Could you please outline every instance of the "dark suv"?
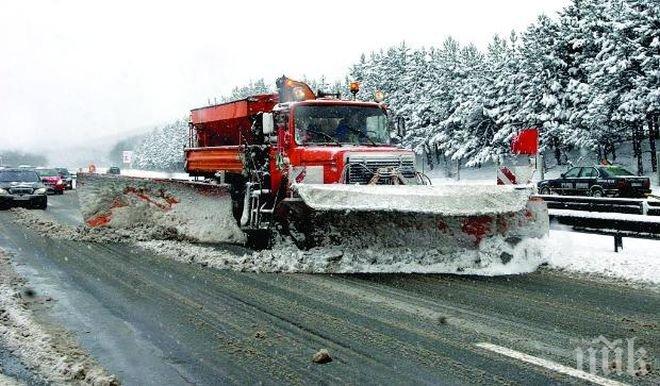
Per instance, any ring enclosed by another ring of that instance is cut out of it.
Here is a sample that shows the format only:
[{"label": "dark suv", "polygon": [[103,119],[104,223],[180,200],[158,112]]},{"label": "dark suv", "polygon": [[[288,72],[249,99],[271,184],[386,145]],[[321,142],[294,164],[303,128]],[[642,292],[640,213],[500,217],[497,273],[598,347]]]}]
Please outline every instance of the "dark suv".
[{"label": "dark suv", "polygon": [[650,184],[650,179],[646,177],[637,176],[622,167],[613,165],[605,166],[573,167],[561,175],[561,178],[541,181],[537,185],[540,194],[584,195],[596,197],[610,196],[643,198],[647,196],[651,193]]},{"label": "dark suv", "polygon": [[34,169],[20,168],[10,168],[0,170],[0,208],[5,208],[13,206],[28,206],[43,209],[47,209],[47,187],[42,183],[41,179]]}]

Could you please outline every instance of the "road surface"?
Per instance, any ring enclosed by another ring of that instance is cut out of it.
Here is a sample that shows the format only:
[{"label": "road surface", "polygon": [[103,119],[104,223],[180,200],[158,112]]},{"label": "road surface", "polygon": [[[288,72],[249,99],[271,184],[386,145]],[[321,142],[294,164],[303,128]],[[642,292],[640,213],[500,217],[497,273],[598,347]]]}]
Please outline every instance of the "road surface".
[{"label": "road surface", "polygon": [[[46,293],[58,300],[40,315],[71,330],[82,345],[111,372],[130,385],[247,384],[339,384],[490,384],[607,383],[608,379],[629,383],[660,384],[656,360],[652,373],[643,377],[599,373],[598,379],[576,369],[576,347],[602,335],[609,340],[635,338],[635,348],[644,348],[653,360],[660,350],[660,295],[655,291],[574,278],[544,269],[529,275],[490,278],[446,275],[337,275],[259,274],[217,270],[172,261],[126,244],[100,244],[50,239],[13,223],[9,212],[0,212],[0,247],[14,254],[17,266],[39,292]],[[75,191],[60,197],[51,197],[48,215],[70,225],[80,222]],[[321,348],[327,349],[334,360],[325,365],[313,364],[310,357]],[[241,247],[229,248],[240,255]]]}]

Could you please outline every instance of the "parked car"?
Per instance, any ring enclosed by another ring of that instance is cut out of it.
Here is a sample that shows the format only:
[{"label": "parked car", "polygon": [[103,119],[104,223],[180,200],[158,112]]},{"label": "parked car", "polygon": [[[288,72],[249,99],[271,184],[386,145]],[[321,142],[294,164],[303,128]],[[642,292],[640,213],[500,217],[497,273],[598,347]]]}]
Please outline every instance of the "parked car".
[{"label": "parked car", "polygon": [[583,195],[587,195],[597,197],[609,196],[639,198],[643,198],[647,196],[651,193],[650,184],[650,178],[642,176],[637,176],[620,166],[614,165],[610,165],[600,166],[577,167],[573,167],[561,174],[560,178],[540,181],[537,186],[540,194]]},{"label": "parked car", "polygon": [[67,168],[55,168],[55,169],[62,180],[64,182],[65,190],[69,190],[73,189],[73,179],[71,174]]},{"label": "parked car", "polygon": [[42,168],[36,168],[35,170],[41,179],[41,181],[45,184],[47,188],[49,193],[59,194],[63,194],[65,187],[64,182],[61,178],[59,174],[56,169]]},{"label": "parked car", "polygon": [[112,174],[119,175],[120,173],[120,168],[116,166],[113,166],[109,168],[107,172],[108,174]]},{"label": "parked car", "polygon": [[0,207],[5,208],[22,205],[42,209],[47,209],[47,188],[42,182],[35,170],[22,168],[5,168],[0,171]]}]

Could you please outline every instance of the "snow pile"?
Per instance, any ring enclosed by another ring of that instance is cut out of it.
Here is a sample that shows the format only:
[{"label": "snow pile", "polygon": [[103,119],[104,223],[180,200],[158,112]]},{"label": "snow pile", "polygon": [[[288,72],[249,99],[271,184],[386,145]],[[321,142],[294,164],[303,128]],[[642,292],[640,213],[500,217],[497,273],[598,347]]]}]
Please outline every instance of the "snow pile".
[{"label": "snow pile", "polygon": [[[385,272],[452,273],[488,275],[516,274],[534,271],[543,261],[543,241],[537,237],[548,232],[546,223],[511,231],[505,237],[497,234],[486,237],[475,245],[474,237],[459,231],[462,223],[459,217],[445,218],[444,227],[439,228],[433,216],[424,216],[428,224],[417,216],[408,217],[396,214],[394,219],[384,220],[380,217],[388,215],[363,213],[357,216],[318,214],[322,218],[335,221],[328,231],[321,230],[321,247],[304,250],[298,248],[289,236],[279,238],[270,250],[253,251],[221,244],[216,247],[191,243],[192,239],[178,233],[177,229],[150,225],[139,221],[131,222],[127,220],[122,227],[72,228],[53,221],[44,212],[15,209],[14,220],[50,237],[92,242],[136,242],[139,246],[175,260],[223,269],[260,272],[297,272],[320,273]],[[513,223],[518,223],[517,216],[507,217]],[[495,219],[488,223],[502,225],[501,221]]]},{"label": "snow pile", "polygon": [[79,233],[74,229],[68,226],[56,222],[49,218],[42,212],[31,211],[24,208],[12,208],[10,211],[12,212],[14,221],[27,227],[48,235],[50,237],[60,239],[68,239],[70,240],[79,238]]},{"label": "snow pile", "polygon": [[550,267],[560,270],[585,274],[592,274],[634,282],[649,283],[660,288],[660,241],[629,238],[624,238],[623,243],[624,248],[617,253],[613,249],[614,244],[612,236],[608,236],[553,230],[550,234],[546,251],[547,260]]},{"label": "snow pile", "polygon": [[0,250],[0,340],[3,346],[7,347],[29,367],[50,383],[74,382],[79,384],[100,385],[119,385],[118,379],[108,373],[61,331],[55,331],[35,322],[29,306],[35,302],[43,301],[26,287],[24,282],[15,272],[11,266],[9,257]]},{"label": "snow pile", "polygon": [[186,182],[175,180],[155,180],[118,176],[80,175],[78,192],[82,215],[86,223],[94,227],[105,228],[113,228],[119,232],[126,230],[133,231],[137,224],[142,227],[163,229],[187,239],[202,242],[242,242],[244,238],[233,217],[231,200],[227,186]]},{"label": "snow pile", "polygon": [[[287,240],[280,240],[270,250],[237,252],[184,242],[168,241],[157,241],[137,242],[138,246],[177,261],[196,264],[213,268],[255,272],[318,273],[444,273],[467,274],[490,276],[529,273],[537,269],[544,261],[545,239],[531,239],[522,241],[513,247],[500,238],[493,238],[483,241],[479,249],[463,249],[450,252],[434,250],[421,250],[414,247],[390,249],[374,249],[320,248],[301,250]],[[506,251],[504,259],[502,251]]]},{"label": "snow pile", "polygon": [[119,228],[109,228],[105,227],[93,228],[82,226],[75,228],[69,226],[55,221],[44,212],[40,211],[33,211],[22,208],[12,208],[13,220],[19,224],[55,239],[62,239],[79,241],[98,242],[127,242],[153,240],[189,240],[189,238],[177,232],[177,228],[146,224],[138,222],[129,227]]},{"label": "snow pile", "polygon": [[0,373],[0,385],[7,386],[23,386],[24,384],[12,378],[10,378]]}]

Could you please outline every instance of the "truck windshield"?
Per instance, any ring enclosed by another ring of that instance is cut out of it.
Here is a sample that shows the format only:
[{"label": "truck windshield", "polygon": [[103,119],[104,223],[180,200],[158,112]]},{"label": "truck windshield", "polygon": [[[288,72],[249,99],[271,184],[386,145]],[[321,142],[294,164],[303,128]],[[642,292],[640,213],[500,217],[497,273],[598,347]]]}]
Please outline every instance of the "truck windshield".
[{"label": "truck windshield", "polygon": [[370,145],[389,144],[389,134],[387,117],[381,109],[376,107],[331,105],[319,106],[303,106],[295,107],[295,123],[296,143],[301,144],[315,144],[340,145],[344,144],[361,145]]}]

